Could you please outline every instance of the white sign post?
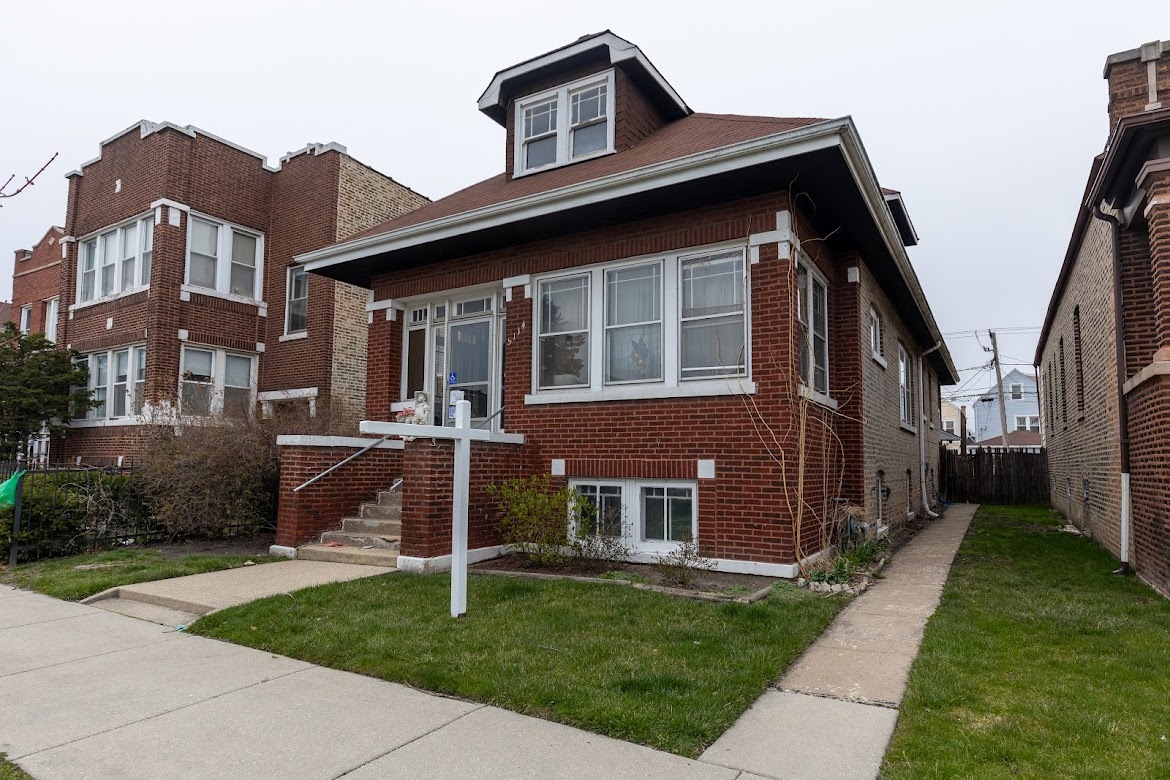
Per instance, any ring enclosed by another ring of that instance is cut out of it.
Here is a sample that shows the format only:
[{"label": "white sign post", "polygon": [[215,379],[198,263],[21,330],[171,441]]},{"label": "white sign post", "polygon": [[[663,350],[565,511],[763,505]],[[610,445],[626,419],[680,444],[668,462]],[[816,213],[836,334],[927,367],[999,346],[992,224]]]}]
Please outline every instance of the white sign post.
[{"label": "white sign post", "polygon": [[452,516],[452,531],[451,616],[457,618],[467,613],[466,596],[468,553],[468,514],[471,441],[490,441],[520,445],[525,442],[522,434],[495,433],[471,427],[471,403],[459,398],[455,403],[455,427],[367,421],[360,422],[360,431],[365,434],[392,435],[415,438],[450,439],[454,441],[455,451],[453,477]]},{"label": "white sign post", "polygon": [[452,512],[451,616],[457,618],[467,613],[467,575],[469,479],[471,442],[466,433],[470,428],[471,403],[466,400],[458,400],[455,405],[455,426],[457,434],[454,440],[454,456]]}]

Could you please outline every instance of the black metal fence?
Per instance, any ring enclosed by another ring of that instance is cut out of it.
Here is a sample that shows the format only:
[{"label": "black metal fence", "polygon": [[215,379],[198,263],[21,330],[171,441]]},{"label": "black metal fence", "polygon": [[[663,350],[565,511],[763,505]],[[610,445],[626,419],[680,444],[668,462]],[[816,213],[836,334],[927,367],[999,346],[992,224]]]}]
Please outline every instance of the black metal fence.
[{"label": "black metal fence", "polygon": [[[14,506],[0,508],[0,533],[9,547],[8,563],[14,566],[18,561],[73,553],[123,542],[142,542],[166,537],[167,530],[152,518],[142,494],[140,481],[135,480],[131,466],[113,466],[101,468],[38,467],[22,471],[15,489]],[[0,463],[0,475],[7,479],[19,471],[18,464]]]}]

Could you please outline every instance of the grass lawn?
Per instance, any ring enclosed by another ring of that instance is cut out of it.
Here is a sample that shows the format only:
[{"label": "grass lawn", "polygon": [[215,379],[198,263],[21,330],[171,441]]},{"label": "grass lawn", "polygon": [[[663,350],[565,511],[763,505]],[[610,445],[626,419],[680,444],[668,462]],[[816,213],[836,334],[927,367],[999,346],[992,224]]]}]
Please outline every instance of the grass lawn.
[{"label": "grass lawn", "polygon": [[770,598],[752,605],[702,602],[602,584],[480,576],[469,578],[468,615],[457,621],[449,617],[449,576],[397,574],[322,586],[253,602],[203,617],[189,631],[333,667],[498,706],[693,757],[719,736],[829,623],[846,601],[842,597],[821,598],[779,582]]},{"label": "grass lawn", "polygon": [[7,761],[4,753],[0,753],[0,780],[32,780],[32,778],[11,762]]},{"label": "grass lawn", "polygon": [[1039,507],[981,507],[956,559],[939,608],[928,625],[881,777],[887,780],[917,778],[1170,778],[1170,603],[1134,578],[1109,574],[1118,564],[1092,541],[1056,530],[1063,523],[1054,512]]},{"label": "grass lawn", "polygon": [[153,549],[134,550],[117,550],[93,554],[51,559],[20,565],[0,577],[2,582],[40,592],[50,596],[73,601],[82,599],[112,587],[238,567],[250,560],[258,564],[284,559],[266,556],[215,555],[195,554],[171,560]]}]

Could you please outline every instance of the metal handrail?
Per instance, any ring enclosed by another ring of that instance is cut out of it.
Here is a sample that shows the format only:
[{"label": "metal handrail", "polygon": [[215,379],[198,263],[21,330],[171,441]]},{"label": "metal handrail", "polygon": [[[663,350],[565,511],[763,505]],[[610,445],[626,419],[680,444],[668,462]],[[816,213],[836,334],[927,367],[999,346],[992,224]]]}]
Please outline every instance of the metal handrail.
[{"label": "metal handrail", "polygon": [[503,407],[497,410],[497,411],[487,418],[477,423],[472,427],[477,428],[481,428],[485,425],[489,423],[498,416],[504,411]]},{"label": "metal handrail", "polygon": [[310,485],[344,465],[379,445],[396,434],[388,434],[377,440],[324,471],[292,490],[296,492]]}]

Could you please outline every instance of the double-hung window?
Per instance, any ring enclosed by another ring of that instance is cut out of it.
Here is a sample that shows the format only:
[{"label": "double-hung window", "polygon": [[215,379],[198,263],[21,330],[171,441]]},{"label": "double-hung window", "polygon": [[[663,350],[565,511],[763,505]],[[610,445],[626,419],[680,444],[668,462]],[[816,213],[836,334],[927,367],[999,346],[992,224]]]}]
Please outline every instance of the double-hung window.
[{"label": "double-hung window", "polygon": [[539,296],[538,386],[542,388],[567,387],[584,387],[590,385],[590,275],[585,274],[541,282]]},{"label": "double-hung window", "polygon": [[519,175],[558,166],[610,152],[614,149],[614,104],[613,71],[608,71],[516,101],[515,120],[514,174]]},{"label": "double-hung window", "polygon": [[262,273],[263,238],[260,234],[232,225],[192,215],[189,220],[188,250],[186,282],[189,287],[213,291],[221,295],[256,300],[260,298],[260,284]]},{"label": "double-hung window", "polygon": [[290,267],[288,272],[286,306],[286,334],[301,333],[307,331],[308,283],[308,277],[307,272],[303,266]]},{"label": "double-hung window", "polygon": [[578,532],[621,538],[627,546],[637,551],[650,552],[666,550],[683,543],[697,541],[697,497],[694,483],[633,480],[612,481],[582,478],[572,480],[571,485],[583,499],[574,520]]},{"label": "double-hung window", "polygon": [[946,432],[951,434],[955,434],[955,422],[952,420],[947,420],[942,422],[942,429]]},{"label": "double-hung window", "polygon": [[1023,390],[1021,384],[1013,384],[1010,386],[1011,400],[1021,400],[1023,397]]},{"label": "double-hung window", "polygon": [[255,356],[230,353],[219,349],[196,347],[184,347],[182,359],[180,410],[184,416],[204,417],[220,413],[236,416],[246,416],[251,414],[255,403]]},{"label": "double-hung window", "polygon": [[882,324],[881,319],[875,309],[870,308],[869,313],[869,329],[871,356],[879,360],[883,358],[883,341]]},{"label": "double-hung window", "polygon": [[800,343],[800,379],[809,389],[825,395],[829,394],[828,365],[828,308],[827,283],[812,267],[811,263],[803,254],[797,264],[798,331]]},{"label": "double-hung window", "polygon": [[87,367],[89,372],[89,382],[87,387],[96,406],[75,419],[99,422],[125,419],[141,413],[145,386],[146,346],[132,346],[84,355],[77,362]]},{"label": "double-hung window", "polygon": [[899,344],[898,349],[898,366],[900,421],[907,425],[913,425],[912,369],[909,357],[903,345]]},{"label": "double-hung window", "polygon": [[1039,416],[1015,415],[1015,431],[1030,431],[1039,433],[1040,429],[1040,420]]},{"label": "double-hung window", "polygon": [[154,219],[151,214],[113,228],[81,243],[79,258],[77,303],[85,303],[145,288],[149,285],[153,240]]},{"label": "double-hung window", "polygon": [[[697,253],[693,251],[609,264],[541,280],[536,284],[536,392],[578,389],[615,397],[636,391],[623,385],[661,385],[661,394],[703,394],[701,382],[748,374],[747,325],[747,282],[744,250],[740,247]],[[695,390],[681,389],[691,383]]]},{"label": "double-hung window", "polygon": [[55,342],[57,337],[57,323],[59,311],[59,298],[55,297],[49,299],[44,302],[45,319],[44,326],[44,333],[46,338],[50,341]]},{"label": "double-hung window", "polygon": [[29,334],[31,332],[32,322],[32,304],[28,304],[21,307],[20,314],[20,332],[25,335]]}]

